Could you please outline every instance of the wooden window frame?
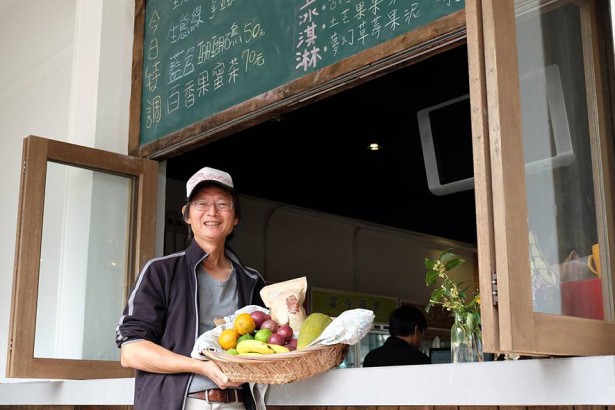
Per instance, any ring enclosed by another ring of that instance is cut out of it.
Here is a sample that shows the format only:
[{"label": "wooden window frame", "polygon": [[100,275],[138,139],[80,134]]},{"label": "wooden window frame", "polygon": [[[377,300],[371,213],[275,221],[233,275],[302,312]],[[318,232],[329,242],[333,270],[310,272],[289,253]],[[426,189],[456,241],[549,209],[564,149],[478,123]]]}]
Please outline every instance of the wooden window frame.
[{"label": "wooden window frame", "polygon": [[[596,355],[615,354],[615,327],[613,311],[613,285],[610,275],[605,275],[605,321],[533,312],[531,293],[527,209],[521,122],[518,66],[516,48],[515,6],[513,0],[467,0],[466,5],[475,180],[477,211],[478,248],[484,346],[486,351],[515,353],[534,356],[553,355]],[[599,11],[600,4],[593,0],[574,0],[582,9],[584,38],[584,65],[593,69],[586,71],[586,79],[592,156],[599,159],[594,169],[594,188],[596,195],[599,242],[614,250],[613,162],[612,122],[611,102],[602,85],[613,76],[612,47],[610,39],[602,40],[607,47],[599,46],[599,37],[605,38],[609,19],[608,6]],[[497,307],[492,286],[494,272],[497,277]],[[607,270],[612,273],[612,266],[606,254]]]},{"label": "wooden window frame", "polygon": [[[121,367],[119,361],[105,361],[39,358],[34,358],[34,351],[37,304],[46,178],[48,162],[54,162],[133,178],[132,191],[133,202],[128,246],[129,256],[129,265],[126,272],[124,301],[142,265],[154,256],[157,183],[158,162],[99,150],[30,135],[23,140],[23,170],[21,179],[14,275],[9,347],[6,375],[11,378],[89,379],[133,377],[133,370]],[[108,340],[113,343],[113,332]]]}]

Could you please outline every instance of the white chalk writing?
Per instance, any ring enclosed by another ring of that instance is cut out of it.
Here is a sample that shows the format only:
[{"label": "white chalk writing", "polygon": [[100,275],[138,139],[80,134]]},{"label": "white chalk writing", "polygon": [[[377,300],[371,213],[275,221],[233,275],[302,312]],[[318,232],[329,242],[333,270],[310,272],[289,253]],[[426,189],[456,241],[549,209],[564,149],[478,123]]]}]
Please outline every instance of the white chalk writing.
[{"label": "white chalk writing", "polygon": [[295,79],[407,32],[434,19],[464,8],[464,0],[294,0],[268,0],[262,4],[249,0],[148,0],[146,4],[145,31],[143,47],[141,126],[146,139],[156,138],[187,125],[201,115],[210,116],[212,110],[221,110],[268,90],[263,87],[276,87],[286,81]]}]

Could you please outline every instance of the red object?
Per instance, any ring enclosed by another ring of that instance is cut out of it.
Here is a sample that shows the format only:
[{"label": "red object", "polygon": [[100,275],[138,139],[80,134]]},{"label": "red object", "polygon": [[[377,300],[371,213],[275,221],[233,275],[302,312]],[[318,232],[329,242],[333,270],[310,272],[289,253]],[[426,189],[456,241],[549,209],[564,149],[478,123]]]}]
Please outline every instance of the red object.
[{"label": "red object", "polygon": [[562,315],[603,320],[604,318],[601,278],[593,278],[584,280],[566,282],[560,283],[562,300]]}]

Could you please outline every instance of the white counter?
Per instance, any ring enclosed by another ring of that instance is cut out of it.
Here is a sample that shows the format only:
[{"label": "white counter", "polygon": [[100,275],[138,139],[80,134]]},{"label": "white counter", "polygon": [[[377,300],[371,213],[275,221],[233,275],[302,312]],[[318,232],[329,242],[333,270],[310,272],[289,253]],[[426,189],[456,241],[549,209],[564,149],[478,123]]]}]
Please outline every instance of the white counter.
[{"label": "white counter", "polygon": [[[266,404],[274,406],[360,406],[489,405],[517,405],[521,406],[540,405],[615,405],[615,356],[546,359],[498,362],[350,369],[334,369],[320,375],[294,383],[269,386],[266,396]],[[134,384],[133,379],[81,380],[44,380],[0,379],[0,405],[132,405]]]}]

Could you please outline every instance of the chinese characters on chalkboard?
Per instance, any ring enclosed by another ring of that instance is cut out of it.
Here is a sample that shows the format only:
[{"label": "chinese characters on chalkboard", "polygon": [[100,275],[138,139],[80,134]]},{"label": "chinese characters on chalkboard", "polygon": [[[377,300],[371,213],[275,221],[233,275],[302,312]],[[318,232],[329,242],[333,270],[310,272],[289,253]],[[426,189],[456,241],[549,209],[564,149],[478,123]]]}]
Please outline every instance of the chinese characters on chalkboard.
[{"label": "chinese characters on chalkboard", "polygon": [[140,144],[147,144],[247,100],[313,72],[463,8],[464,0],[161,0],[147,0],[146,4],[143,51]]}]

